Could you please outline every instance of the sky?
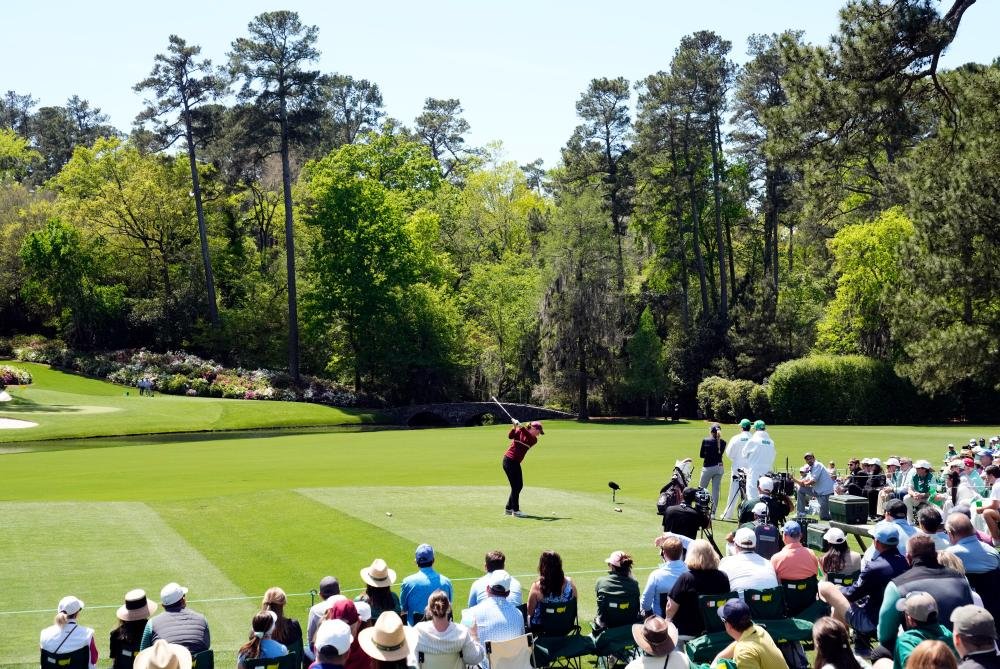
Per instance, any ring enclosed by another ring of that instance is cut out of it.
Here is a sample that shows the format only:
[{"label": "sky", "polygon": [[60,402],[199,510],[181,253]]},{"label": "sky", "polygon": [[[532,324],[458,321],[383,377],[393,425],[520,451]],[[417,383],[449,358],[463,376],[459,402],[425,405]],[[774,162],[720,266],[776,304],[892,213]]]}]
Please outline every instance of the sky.
[{"label": "sky", "polygon": [[[297,10],[303,23],[319,26],[320,70],[369,79],[381,88],[387,113],[410,126],[428,97],[460,99],[471,129],[467,142],[475,147],[502,140],[505,158],[525,163],[541,157],[549,168],[558,161],[560,149],[578,123],[574,104],[593,78],[625,76],[632,83],[667,67],[681,37],[700,29],[713,30],[733,43],[732,58],[744,63],[747,36],[800,28],[809,42],[825,44],[836,30],[841,0],[616,0],[384,0],[372,3],[341,1],[177,0],[154,4],[140,0],[3,2],[4,37],[0,42],[0,90],[31,94],[43,105],[62,105],[72,95],[80,95],[109,115],[112,124],[127,131],[144,104],[131,87],[150,73],[155,55],[166,50],[170,33],[202,47],[202,55],[221,66],[234,38],[246,35],[246,26],[258,13],[282,9]],[[993,32],[1000,23],[1000,1],[982,0],[968,9],[956,39],[941,64],[948,69],[970,61],[990,62],[1000,54]]]}]

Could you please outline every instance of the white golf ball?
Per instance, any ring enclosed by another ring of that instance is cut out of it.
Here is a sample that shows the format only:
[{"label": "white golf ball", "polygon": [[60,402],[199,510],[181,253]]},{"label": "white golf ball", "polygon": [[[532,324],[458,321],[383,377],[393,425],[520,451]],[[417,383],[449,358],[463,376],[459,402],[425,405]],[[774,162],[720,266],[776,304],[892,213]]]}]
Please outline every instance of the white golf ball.
[{"label": "white golf ball", "polygon": [[622,511],[623,510],[619,507],[615,507],[614,510],[616,512],[621,513]]},{"label": "white golf ball", "polygon": [[392,517],[393,514],[391,512],[387,512],[384,514],[388,517]]}]

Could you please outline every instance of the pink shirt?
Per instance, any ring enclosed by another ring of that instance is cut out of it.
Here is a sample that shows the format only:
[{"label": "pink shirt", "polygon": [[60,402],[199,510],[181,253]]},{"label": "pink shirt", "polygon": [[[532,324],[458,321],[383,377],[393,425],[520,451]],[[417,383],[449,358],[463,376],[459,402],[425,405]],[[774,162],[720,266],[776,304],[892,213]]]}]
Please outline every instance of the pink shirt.
[{"label": "pink shirt", "polygon": [[817,576],[819,569],[819,562],[817,557],[810,549],[803,546],[799,542],[787,544],[777,553],[771,557],[771,564],[774,569],[779,580],[799,580]]}]

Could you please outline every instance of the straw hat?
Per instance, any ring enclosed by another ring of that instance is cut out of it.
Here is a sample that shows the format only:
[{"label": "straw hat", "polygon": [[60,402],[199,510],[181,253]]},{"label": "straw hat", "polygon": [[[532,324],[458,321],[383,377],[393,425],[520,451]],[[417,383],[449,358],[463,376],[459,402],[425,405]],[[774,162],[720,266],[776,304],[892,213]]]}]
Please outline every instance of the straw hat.
[{"label": "straw hat", "polygon": [[137,654],[134,661],[133,669],[192,669],[192,655],[185,647],[178,644],[169,643],[162,639],[158,639],[153,645]]},{"label": "straw hat", "polygon": [[416,642],[416,630],[411,627],[404,627],[402,620],[394,611],[385,611],[379,617],[374,626],[360,631],[358,637],[359,644],[367,655],[377,660],[388,661],[396,661],[406,658]]},{"label": "straw hat", "polygon": [[648,654],[655,657],[662,657],[668,655],[675,649],[678,639],[678,631],[672,623],[658,616],[652,616],[640,624],[633,624],[632,629],[633,637],[638,645]]},{"label": "straw hat", "polygon": [[117,618],[122,621],[135,621],[147,619],[151,617],[158,607],[156,603],[148,600],[145,591],[141,589],[135,589],[126,593],[123,606],[119,607],[117,611]]},{"label": "straw hat", "polygon": [[387,587],[392,585],[395,581],[397,576],[396,572],[387,566],[386,562],[383,559],[379,558],[374,560],[370,566],[360,570],[360,574],[361,578],[365,583],[374,587]]}]

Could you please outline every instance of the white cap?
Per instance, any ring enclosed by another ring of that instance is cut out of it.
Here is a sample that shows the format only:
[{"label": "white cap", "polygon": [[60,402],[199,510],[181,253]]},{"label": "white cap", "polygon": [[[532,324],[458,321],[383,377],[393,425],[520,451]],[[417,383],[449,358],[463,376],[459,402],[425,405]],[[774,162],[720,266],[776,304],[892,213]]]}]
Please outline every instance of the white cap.
[{"label": "white cap", "polygon": [[872,460],[869,458],[863,458],[860,463],[860,464],[865,465],[873,464]]},{"label": "white cap", "polygon": [[756,536],[753,530],[749,528],[741,528],[736,531],[734,538],[734,544],[743,548],[754,548],[756,545]]},{"label": "white cap", "polygon": [[372,614],[371,606],[367,602],[361,601],[355,601],[354,604],[360,620],[363,622],[370,621]]},{"label": "white cap", "polygon": [[802,465],[800,468],[800,473],[805,473],[810,471],[811,469],[809,465]]},{"label": "white cap", "polygon": [[842,529],[836,528],[830,528],[824,533],[822,538],[830,544],[843,544],[846,540],[846,536]]},{"label": "white cap", "polygon": [[931,465],[926,459],[921,459],[914,463],[914,468],[924,468],[929,470],[933,469]]},{"label": "white cap", "polygon": [[497,592],[501,590],[504,592],[510,592],[511,577],[509,573],[502,569],[498,569],[489,573],[487,577],[487,585],[488,589]]},{"label": "white cap", "polygon": [[335,648],[338,655],[343,655],[347,653],[350,648],[353,638],[348,624],[342,620],[324,620],[317,630],[315,638],[315,648],[318,653],[324,646],[331,646]]},{"label": "white cap", "polygon": [[880,465],[882,464],[880,458],[875,457],[870,459],[872,465]]},{"label": "white cap", "polygon": [[900,465],[900,461],[898,459],[894,458],[890,458],[885,462],[886,466],[898,466]]},{"label": "white cap", "polygon": [[188,588],[182,586],[175,582],[170,582],[161,589],[160,596],[160,601],[163,606],[170,606],[180,601],[188,592]]},{"label": "white cap", "polygon": [[84,602],[74,596],[70,595],[62,598],[58,605],[57,613],[65,613],[68,615],[74,615],[84,608]]},{"label": "white cap", "polygon": [[752,513],[756,516],[762,516],[768,514],[768,508],[766,503],[762,502],[757,502],[752,509]]},{"label": "white cap", "polygon": [[765,476],[761,476],[758,480],[758,487],[762,490],[769,492],[773,492],[774,486],[774,482],[772,478]]}]

